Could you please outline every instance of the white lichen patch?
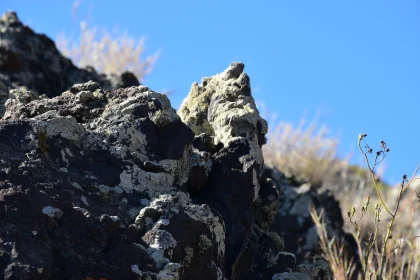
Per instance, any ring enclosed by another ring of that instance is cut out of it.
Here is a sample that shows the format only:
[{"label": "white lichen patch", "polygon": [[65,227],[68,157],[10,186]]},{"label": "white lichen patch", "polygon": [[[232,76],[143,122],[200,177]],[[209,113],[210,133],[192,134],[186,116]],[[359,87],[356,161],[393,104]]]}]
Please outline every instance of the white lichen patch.
[{"label": "white lichen patch", "polygon": [[[182,206],[184,213],[194,220],[205,224],[211,233],[211,239],[216,241],[218,255],[223,258],[225,251],[225,228],[223,220],[217,216],[214,215],[208,205],[195,205],[190,203],[189,195],[182,192],[180,192],[175,195],[166,194],[160,196],[152,201],[148,207],[142,209],[136,219],[136,223],[141,223],[141,221],[145,219],[145,214],[148,208],[152,208],[158,211],[166,211],[166,215],[177,214]],[[162,234],[162,241],[155,238],[153,245],[154,247],[158,248],[159,242],[165,241],[166,243],[173,244],[170,235]],[[158,227],[161,225],[168,225],[169,220],[161,218],[154,226],[154,228]],[[212,244],[211,240],[208,237],[206,240],[202,240],[203,246],[205,250]],[[165,248],[172,248],[165,245],[161,245]],[[168,239],[172,242],[167,242]]]},{"label": "white lichen patch", "polygon": [[71,149],[65,148],[65,151],[68,156],[73,157],[74,157],[73,153],[69,150]]},{"label": "white lichen patch", "polygon": [[[77,122],[77,121],[74,117],[70,116],[63,117],[58,115],[58,114],[52,118],[48,120],[43,122],[43,124],[45,131],[48,136],[59,136],[68,140],[74,141],[76,143],[80,142],[78,141],[83,138],[85,134],[85,130],[83,126]],[[46,113],[36,117],[40,118],[44,115],[52,113],[50,111]]]},{"label": "white lichen patch", "polygon": [[149,217],[145,217],[144,220],[145,220],[145,224],[148,226],[150,226],[154,224],[154,221]]},{"label": "white lichen patch", "polygon": [[272,276],[272,280],[311,280],[312,278],[307,275],[307,274],[299,272],[285,272],[283,273],[277,273]]},{"label": "white lichen patch", "polygon": [[91,217],[91,213],[88,210],[81,207],[74,206],[73,209],[81,213],[86,217],[88,218]]},{"label": "white lichen patch", "polygon": [[155,261],[157,268],[161,269],[165,267],[170,261],[165,257],[164,256],[162,252],[155,248],[149,247],[148,249],[147,247],[147,252],[151,258]]},{"label": "white lichen patch", "polygon": [[197,166],[201,166],[205,168],[206,174],[207,175],[209,175],[210,171],[211,171],[213,162],[211,159],[211,155],[208,153],[201,151],[197,149],[193,148],[191,151],[191,154],[189,158],[189,166],[190,170],[193,167]]},{"label": "white lichen patch", "polygon": [[89,100],[93,98],[93,93],[89,91],[81,91],[77,93],[75,99],[77,103],[85,103],[89,101]]},{"label": "white lichen patch", "polygon": [[[156,99],[160,104],[162,109],[157,111],[156,112],[149,115],[150,119],[159,127],[163,127],[170,123],[174,122],[180,119],[175,110],[171,107],[171,103],[166,95],[157,93],[153,91],[149,90],[149,91],[145,93],[148,98],[152,100]],[[150,102],[149,105],[150,107]]]},{"label": "white lichen patch", "polygon": [[216,265],[216,264],[213,260],[212,262],[212,267],[216,270],[217,276],[216,280],[226,280],[220,267]]},{"label": "white lichen patch", "polygon": [[[190,201],[189,195],[183,192],[177,192],[174,194],[164,194],[160,195],[151,202],[150,202],[149,206],[145,207],[146,208],[141,209],[136,219],[136,223],[144,218],[144,216],[147,210],[152,208],[157,210],[164,209],[168,210],[169,213],[178,214],[179,210],[179,206],[186,205],[191,202]],[[159,223],[168,223],[169,225],[169,220],[165,221],[162,218]]]},{"label": "white lichen patch", "polygon": [[294,259],[296,258],[294,254],[293,253],[285,252],[281,252],[279,253],[270,259],[269,260],[267,264],[267,267],[272,267],[276,265],[280,256],[290,256],[294,258]]},{"label": "white lichen patch", "polygon": [[66,156],[65,150],[61,150],[60,152],[61,154],[62,160],[66,165],[67,168],[69,164],[67,157]]},{"label": "white lichen patch", "polygon": [[145,171],[141,169],[136,166],[131,167],[127,166],[124,171],[120,175],[120,182],[119,186],[123,191],[127,193],[131,193],[134,191],[144,193],[151,197],[155,197],[160,194],[165,193],[169,193],[173,189],[173,185],[175,180],[174,176],[170,174],[165,172],[159,173],[154,173]]},{"label": "white lichen patch", "polygon": [[157,223],[157,225],[164,225],[166,226],[170,224],[170,221],[167,219],[159,219]]},{"label": "white lichen patch", "polygon": [[255,169],[252,170],[253,174],[253,179],[254,195],[253,202],[255,202],[259,195],[260,186],[258,178],[258,176]]},{"label": "white lichen patch", "polygon": [[117,216],[110,216],[111,219],[115,222],[119,222],[120,220],[121,219]]},{"label": "white lichen patch", "polygon": [[177,241],[173,238],[171,234],[165,230],[163,230],[157,229],[154,235],[153,242],[148,245],[152,248],[153,248],[157,249],[163,252],[164,251],[168,249],[175,248],[177,244]]},{"label": "white lichen patch", "polygon": [[164,268],[164,269],[160,271],[157,275],[157,279],[160,280],[179,280],[179,270],[182,266],[180,264],[176,263],[168,263]]},{"label": "white lichen patch", "polygon": [[133,264],[135,265],[131,265],[131,269],[132,271],[140,276],[142,275],[142,271],[139,269],[138,265],[137,265]]},{"label": "white lichen patch", "polygon": [[219,257],[224,257],[225,251],[225,234],[226,232],[223,220],[213,214],[209,206],[205,204],[201,205],[193,205],[192,204],[185,206],[187,207],[185,213],[193,219],[202,222],[206,224],[212,235],[211,238],[216,240],[217,245],[217,249]]},{"label": "white lichen patch", "polygon": [[210,239],[205,235],[200,235],[199,240],[198,246],[199,248],[199,252],[202,253],[206,252],[208,249],[212,247],[212,243]]},{"label": "white lichen patch", "polygon": [[50,217],[58,220],[59,219],[62,217],[63,213],[60,209],[52,207],[53,206],[47,206],[42,209],[42,213]]},{"label": "white lichen patch", "polygon": [[80,198],[83,203],[87,206],[89,206],[89,202],[88,204],[87,199],[85,196],[81,196],[81,198]]},{"label": "white lichen patch", "polygon": [[134,152],[141,154],[146,154],[146,148],[148,145],[146,135],[140,132],[135,126],[135,122],[132,123],[126,122],[108,129],[107,131],[108,135],[113,136],[117,138],[116,143],[112,146],[111,151],[113,154],[118,156],[122,158],[126,157]]},{"label": "white lichen patch", "polygon": [[136,219],[136,217],[137,217],[139,213],[138,208],[132,208],[128,210],[127,213],[128,217],[131,219]]},{"label": "white lichen patch", "polygon": [[148,206],[150,202],[150,200],[146,199],[141,199],[140,203],[144,206]]}]

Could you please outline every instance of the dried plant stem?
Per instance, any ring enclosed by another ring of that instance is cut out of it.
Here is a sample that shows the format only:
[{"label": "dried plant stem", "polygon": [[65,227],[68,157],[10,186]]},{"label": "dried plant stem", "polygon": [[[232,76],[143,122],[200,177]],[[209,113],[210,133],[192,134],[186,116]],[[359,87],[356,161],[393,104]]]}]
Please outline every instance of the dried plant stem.
[{"label": "dried plant stem", "polygon": [[[389,254],[394,251],[399,245],[391,251],[387,253],[387,246],[388,242],[392,237],[392,231],[396,217],[399,208],[402,195],[414,179],[419,167],[418,164],[413,175],[406,185],[403,184],[407,181],[407,177],[405,174],[401,183],[401,188],[397,199],[395,208],[394,212],[391,212],[386,205],[380,192],[374,170],[377,164],[383,161],[386,155],[390,150],[386,145],[385,141],[381,141],[381,148],[382,149],[373,154],[373,150],[364,142],[364,138],[368,135],[364,134],[360,134],[358,138],[358,145],[360,150],[364,156],[366,162],[371,175],[374,186],[379,198],[382,205],[391,217],[389,224],[386,230],[386,234],[383,242],[379,273],[377,275],[377,280],[383,280],[384,271],[388,260],[392,262],[396,261],[393,258],[389,259]],[[365,259],[364,263],[367,264],[368,258],[373,244],[372,242],[369,246],[367,254],[365,255]],[[368,158],[368,154],[375,155],[373,165],[372,167]],[[391,265],[390,270],[390,274],[393,275],[395,271],[395,267]],[[361,145],[362,140],[365,144],[366,151],[364,151]],[[363,280],[365,279],[367,270],[365,268]],[[375,237],[377,234],[377,226],[375,226]],[[374,238],[374,243],[376,243],[376,238]],[[354,216],[354,210],[353,213]]]},{"label": "dried plant stem", "polygon": [[[374,169],[375,165],[373,168],[370,166],[370,164],[369,160],[367,156],[367,152],[364,152],[360,145],[361,143],[359,140],[359,148],[360,150],[363,154],[366,162],[368,166],[369,171],[370,171],[373,183],[378,196],[382,204],[388,213],[392,216],[392,214],[391,212],[386,205],[383,199],[376,182],[376,178],[375,176]],[[376,166],[376,161],[375,164]]]},{"label": "dried plant stem", "polygon": [[[375,220],[375,232],[371,242],[369,244],[367,252],[365,255],[364,261],[362,265],[363,265],[363,271],[364,271],[363,275],[363,279],[366,279],[366,275],[368,266],[369,257],[375,244],[378,236],[378,221]],[[359,250],[360,252],[360,249]]]},{"label": "dried plant stem", "polygon": [[[382,280],[382,276],[383,272],[385,266],[386,258],[389,254],[386,249],[387,247],[387,243],[391,235],[391,231],[395,221],[396,215],[397,214],[401,199],[403,193],[411,183],[415,177],[415,175],[418,170],[419,166],[418,164],[413,175],[407,184],[404,187],[404,179],[401,185],[401,189],[398,197],[397,202],[394,213],[390,215],[392,216],[385,238],[382,251],[382,260],[381,267],[378,280]],[[395,249],[391,250],[394,251]]]},{"label": "dried plant stem", "polygon": [[375,189],[382,204],[387,212],[392,216],[393,216],[393,215],[387,207],[384,201],[377,185],[376,178],[375,179],[375,175],[372,171],[371,173],[372,178],[375,188]]},{"label": "dried plant stem", "polygon": [[393,252],[405,242],[411,240],[418,238],[420,238],[420,236],[417,236],[413,237],[409,239],[401,241],[399,245],[396,246],[390,251],[385,255],[387,255],[391,254]]}]

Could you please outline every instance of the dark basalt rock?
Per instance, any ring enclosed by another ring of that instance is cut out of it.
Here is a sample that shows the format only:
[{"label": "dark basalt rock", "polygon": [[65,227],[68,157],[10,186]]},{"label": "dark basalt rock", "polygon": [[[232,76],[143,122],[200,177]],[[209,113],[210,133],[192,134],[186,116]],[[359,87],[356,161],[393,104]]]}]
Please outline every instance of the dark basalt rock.
[{"label": "dark basalt rock", "polygon": [[[142,279],[171,280],[282,279],[291,273],[312,277],[324,273],[326,280],[332,274],[323,266],[317,270],[299,264],[306,251],[312,252],[316,242],[307,213],[301,209],[311,203],[318,207],[325,207],[333,232],[341,234],[342,219],[338,214],[338,205],[330,196],[298,191],[277,178],[274,170],[265,168],[261,147],[265,142],[267,122],[260,117],[251,93],[250,79],[244,71],[244,63],[234,62],[223,72],[193,84],[190,92],[177,114],[167,97],[137,83],[133,74],[125,73],[121,76],[122,83],[106,81],[91,68],[79,70],[59,54],[51,40],[19,22],[14,12],[4,14],[0,21],[1,39],[8,47],[0,50],[0,96],[4,101],[4,115],[0,122],[0,279]],[[302,251],[296,244],[296,235],[304,236],[312,247]],[[30,57],[24,48],[37,54]]]},{"label": "dark basalt rock", "polygon": [[271,178],[277,185],[281,187],[284,194],[280,197],[278,211],[272,229],[277,232],[284,238],[285,246],[285,251],[292,252],[296,255],[297,263],[301,263],[309,258],[319,256],[322,254],[318,241],[318,235],[314,224],[310,215],[310,210],[312,206],[318,211],[323,210],[326,227],[329,236],[333,236],[338,240],[345,242],[346,248],[351,250],[347,252],[351,255],[356,263],[358,263],[358,254],[356,242],[351,235],[344,232],[343,227],[344,222],[341,213],[340,205],[329,190],[319,192],[308,184],[303,184],[299,186],[293,186],[289,184],[289,181],[280,171],[266,167],[267,174],[271,174]]},{"label": "dark basalt rock", "polygon": [[[0,40],[1,44],[0,51],[0,82],[8,89],[20,88],[24,90],[31,91],[38,96],[44,94],[49,97],[54,97],[69,89],[73,84],[84,83],[91,80],[97,82],[100,87],[104,89],[113,90],[120,88],[141,85],[136,77],[131,72],[126,72],[120,75],[107,75],[97,73],[94,68],[90,67],[83,69],[78,68],[67,58],[62,55],[57,49],[54,42],[49,38],[43,34],[36,33],[32,29],[21,22],[15,12],[6,12],[0,19]],[[0,108],[6,99],[0,99]],[[4,113],[4,109],[0,109],[0,116]]]},{"label": "dark basalt rock", "polygon": [[[165,96],[143,88],[128,88],[115,93],[102,90],[96,83],[72,86],[73,90],[51,99],[34,98],[20,103],[19,95],[24,93],[15,91],[17,98],[7,101],[5,117],[0,122],[0,251],[2,252],[0,278],[5,279],[23,278],[28,279],[80,279],[88,277],[111,279],[137,279],[139,274],[157,279],[159,274],[177,273],[168,261],[168,267],[158,267],[152,253],[147,251],[148,245],[142,239],[134,238],[129,233],[137,214],[144,207],[140,200],[151,200],[161,194],[175,192],[184,184],[182,175],[184,156],[193,138],[193,133],[181,122]],[[163,139],[160,135],[171,138],[174,142],[154,141],[154,149],[148,146],[146,134],[141,132],[140,125],[144,119],[130,113],[132,104],[146,99],[154,106],[147,109],[149,133],[157,139]],[[137,165],[138,160],[142,162],[142,166]]]}]

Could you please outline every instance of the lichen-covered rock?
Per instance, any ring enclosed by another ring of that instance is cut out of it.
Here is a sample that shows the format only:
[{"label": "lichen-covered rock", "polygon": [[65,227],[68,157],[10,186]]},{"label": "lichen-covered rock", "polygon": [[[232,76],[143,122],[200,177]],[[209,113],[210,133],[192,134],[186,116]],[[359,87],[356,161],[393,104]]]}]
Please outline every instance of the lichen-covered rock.
[{"label": "lichen-covered rock", "polygon": [[[0,247],[4,257],[0,271],[0,278],[9,279],[16,277],[31,279],[79,279],[86,277],[103,277],[107,279],[137,279],[139,274],[157,279],[179,279],[181,267],[170,260],[164,263],[156,262],[156,252],[151,252],[148,248],[160,250],[163,258],[169,230],[155,227],[144,233],[144,240],[149,236],[158,236],[150,244],[135,235],[135,219],[145,203],[162,195],[175,194],[186,187],[191,146],[194,134],[179,118],[166,96],[154,92],[143,86],[123,89],[113,92],[102,90],[96,82],[74,85],[70,90],[55,98],[40,98],[35,95],[15,90],[13,99],[7,100],[5,116],[0,122],[0,237],[2,241]],[[203,218],[202,233],[196,232],[197,245],[201,235],[208,235],[209,240],[215,244],[214,228],[205,223],[205,218],[200,216],[204,210],[185,205],[192,220]],[[219,224],[220,234],[224,234],[223,221],[212,215]],[[206,216],[210,217],[213,213],[207,208]],[[219,265],[211,270],[217,274]]]},{"label": "lichen-covered rock", "polygon": [[316,245],[317,237],[309,224],[308,204],[326,204],[331,229],[341,228],[342,220],[330,214],[338,207],[330,197],[317,196],[309,192],[286,189],[283,182],[264,168],[261,146],[266,142],[267,122],[260,117],[251,94],[250,80],[241,62],[234,62],[223,72],[194,84],[177,114],[167,97],[139,84],[134,76],[128,73],[107,79],[90,68],[80,70],[60,55],[50,39],[34,32],[19,21],[15,13],[9,12],[0,19],[0,119],[0,279],[100,279],[183,280],[190,279],[213,280],[311,279],[326,270],[317,266],[298,266],[303,251],[295,246],[296,235],[304,236],[309,252]]},{"label": "lichen-covered rock", "polygon": [[298,272],[286,272],[284,273],[278,273],[272,276],[274,277],[270,278],[273,280],[313,280],[307,274]]},{"label": "lichen-covered rock", "polygon": [[[17,276],[59,279],[71,279],[75,277],[102,277],[110,279],[145,277],[152,279],[243,279],[258,257],[258,239],[270,225],[270,219],[261,224],[264,230],[253,230],[254,210],[263,207],[275,208],[279,194],[274,185],[259,183],[262,166],[257,161],[258,155],[252,153],[252,139],[236,136],[227,146],[214,144],[214,136],[199,135],[194,138],[194,133],[181,121],[166,96],[154,92],[143,86],[120,89],[113,92],[102,89],[98,83],[91,81],[81,84],[76,84],[61,95],[53,98],[44,98],[27,91],[15,90],[6,103],[6,111],[0,123],[0,151],[3,156],[0,163],[0,214],[9,218],[0,221],[0,236],[5,237],[0,248],[5,256],[3,275],[7,279]],[[16,257],[12,253],[13,247],[6,244],[20,244],[16,238],[26,232],[33,232],[21,240],[40,236],[42,248],[35,263],[26,256],[36,249],[29,240]],[[274,255],[281,251],[281,238],[274,233],[268,234]],[[11,234],[10,226],[21,234]],[[223,203],[230,203],[229,208],[223,209]]]},{"label": "lichen-covered rock", "polygon": [[[225,243],[225,227],[222,217],[215,215],[207,205],[198,205],[191,203],[187,194],[181,192],[174,195],[163,195],[152,201],[150,205],[142,209],[136,220],[136,224],[139,225],[143,241],[151,247],[161,251],[168,260],[182,264],[182,275],[183,279],[216,279],[219,271],[223,273],[224,269]],[[211,260],[212,266],[205,265]]]},{"label": "lichen-covered rock", "polygon": [[254,155],[256,161],[259,165],[263,165],[263,159],[261,147],[265,142],[265,136],[268,126],[266,121],[260,116],[251,93],[250,77],[243,72],[245,65],[239,62],[233,62],[224,72],[209,78],[203,78],[201,84],[193,83],[188,96],[183,102],[178,112],[183,121],[190,126],[196,135],[203,133],[214,137],[214,144],[222,143],[226,147],[238,138],[246,139],[249,143],[250,153]]},{"label": "lichen-covered rock", "polygon": [[[263,160],[261,147],[265,142],[265,135],[267,131],[267,122],[260,117],[251,93],[250,80],[247,74],[243,72],[245,65],[239,62],[233,62],[224,72],[209,78],[203,78],[201,84],[194,83],[188,96],[184,101],[178,112],[182,120],[189,125],[196,135],[207,135],[207,138],[197,139],[195,147],[197,156],[202,152],[202,163],[211,155],[211,171],[207,173],[205,168],[199,169],[207,185],[198,182],[190,186],[197,203],[204,203],[217,210],[225,221],[227,242],[226,247],[226,275],[232,279],[243,279],[254,262],[257,255],[258,236],[253,231],[254,214],[252,205],[259,198],[260,184],[259,180],[263,169]],[[201,166],[209,166],[209,164],[201,164]],[[274,204],[278,196],[273,199]]]},{"label": "lichen-covered rock", "polygon": [[265,169],[262,176],[261,175],[260,184],[259,197],[254,203],[254,220],[256,225],[260,228],[264,230],[269,230],[272,226],[275,220],[275,218],[278,212],[279,202],[281,195],[282,189],[280,189],[272,178],[270,178],[271,175],[269,170]]},{"label": "lichen-covered rock", "polygon": [[18,89],[24,92],[30,91],[37,95],[45,95],[49,97],[53,97],[58,95],[70,88],[73,84],[82,83],[92,80],[100,84],[101,88],[112,90],[119,88],[141,85],[132,73],[126,72],[121,75],[112,75],[98,74],[91,66],[84,69],[80,69],[74,66],[70,60],[61,55],[52,40],[43,34],[36,33],[30,28],[22,23],[15,12],[7,12],[2,15],[0,19],[0,114],[2,117],[4,110],[2,108],[10,89]]},{"label": "lichen-covered rock", "polygon": [[333,280],[334,278],[333,274],[331,270],[327,261],[320,259],[322,260],[318,260],[313,263],[307,263],[301,264],[297,266],[296,271],[299,272],[307,274],[310,278],[312,280]]}]

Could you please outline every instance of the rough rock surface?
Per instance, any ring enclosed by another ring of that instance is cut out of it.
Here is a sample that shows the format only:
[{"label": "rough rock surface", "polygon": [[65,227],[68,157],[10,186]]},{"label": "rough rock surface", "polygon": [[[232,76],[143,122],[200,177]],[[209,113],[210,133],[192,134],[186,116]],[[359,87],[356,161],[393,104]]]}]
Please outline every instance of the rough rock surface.
[{"label": "rough rock surface", "polygon": [[[179,118],[166,96],[154,92],[143,86],[118,90],[112,93],[101,89],[96,82],[75,85],[59,97],[39,99],[33,96],[23,100],[19,96],[26,94],[16,90],[16,99],[9,99],[6,103],[6,113],[0,124],[0,232],[1,246],[0,278],[11,279],[18,277],[29,279],[81,279],[85,277],[103,277],[107,279],[135,279],[140,275],[148,275],[153,279],[173,279],[179,272],[180,264],[170,262],[166,257],[174,256],[178,260],[179,251],[176,246],[180,231],[169,232],[179,221],[199,237],[205,234],[210,245],[216,248],[223,238],[223,221],[207,208],[189,206],[188,194],[177,195],[187,183],[188,155],[194,134]],[[170,201],[180,196],[183,206],[156,209],[156,215],[144,215],[137,219],[141,209],[148,205],[159,205],[158,201]],[[172,224],[170,211],[183,211],[185,217]]]},{"label": "rough rock surface", "polygon": [[[49,77],[74,77],[59,71],[42,71],[37,68],[20,68],[15,72],[2,72],[0,79],[7,82],[7,87],[0,85],[0,95],[4,97],[4,115],[0,122],[0,279],[101,279],[204,280],[251,279],[332,279],[326,265],[312,264],[299,265],[301,256],[307,251],[316,252],[316,237],[312,233],[305,208],[314,203],[317,207],[328,201],[327,208],[336,211],[337,204],[329,198],[294,190],[278,177],[277,171],[265,168],[261,148],[265,141],[267,122],[260,117],[251,94],[250,80],[241,62],[234,62],[223,72],[194,84],[177,114],[167,97],[140,84],[115,90],[94,79],[74,84],[48,85]],[[1,20],[2,42],[17,42],[26,36],[34,51],[51,41],[43,35],[37,35],[18,21],[14,13],[9,13]],[[6,62],[26,61],[23,65],[38,65],[13,46],[14,56],[2,56]],[[302,251],[294,245],[297,233],[307,239],[310,246]],[[38,71],[46,77],[26,89],[21,86],[37,75]],[[330,216],[337,220],[332,227],[334,232],[340,233],[340,219]]]},{"label": "rough rock surface", "polygon": [[3,104],[8,99],[8,90],[18,88],[24,91],[31,91],[36,95],[45,95],[49,97],[54,97],[69,89],[74,84],[85,82],[91,80],[99,83],[102,88],[111,90],[123,87],[134,86],[140,85],[138,80],[132,73],[126,72],[119,76],[99,74],[91,66],[84,69],[80,69],[74,66],[72,62],[58,51],[53,41],[43,34],[36,33],[30,28],[22,23],[18,18],[16,12],[7,12],[1,16],[0,21],[0,117],[4,112]]},{"label": "rough rock surface", "polygon": [[266,166],[267,175],[280,187],[283,194],[280,199],[273,226],[273,230],[278,233],[284,238],[285,246],[285,251],[292,252],[295,254],[297,262],[301,263],[309,258],[319,256],[321,252],[319,245],[316,227],[311,218],[310,212],[312,207],[324,213],[323,217],[326,225],[328,236],[333,236],[338,240],[345,242],[347,248],[352,248],[351,254],[357,263],[358,259],[357,244],[351,234],[346,233],[343,229],[344,222],[341,213],[340,205],[329,190],[325,190],[319,193],[316,189],[310,187],[310,183],[300,184],[296,182],[292,183],[279,170],[270,168]]},{"label": "rough rock surface", "polygon": [[[278,234],[267,231],[273,221],[272,214],[277,207],[279,192],[268,178],[260,177],[262,166],[259,153],[252,153],[254,141],[265,132],[257,127],[241,136],[235,135],[221,146],[213,142],[217,135],[195,135],[176,113],[166,96],[152,91],[145,86],[131,87],[114,91],[103,90],[98,83],[90,82],[73,85],[69,90],[54,98],[39,97],[29,92],[16,89],[11,91],[4,116],[0,123],[0,239],[0,278],[9,279],[16,277],[31,279],[81,279],[87,277],[113,279],[257,279],[253,267],[264,269],[264,261],[279,254],[284,245]],[[208,177],[203,181],[194,179],[201,171]]]},{"label": "rough rock surface", "polygon": [[[195,134],[199,135],[203,133],[212,137],[213,144],[220,146],[212,156],[212,168],[208,175],[207,184],[196,197],[197,203],[204,203],[217,210],[222,216],[226,224],[226,259],[227,275],[233,279],[243,279],[244,275],[240,276],[240,272],[244,271],[243,266],[248,266],[257,253],[256,249],[258,240],[257,236],[253,231],[253,203],[258,199],[260,188],[259,179],[263,169],[263,160],[261,147],[265,142],[265,135],[267,131],[267,122],[260,117],[251,93],[250,79],[247,74],[243,72],[244,64],[235,62],[222,73],[209,78],[203,78],[201,84],[194,83],[187,98],[183,102],[179,111],[182,120],[191,127]],[[273,201],[277,198],[279,194],[277,190],[274,194]],[[198,153],[207,152],[204,150],[198,150]]]}]

